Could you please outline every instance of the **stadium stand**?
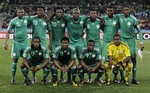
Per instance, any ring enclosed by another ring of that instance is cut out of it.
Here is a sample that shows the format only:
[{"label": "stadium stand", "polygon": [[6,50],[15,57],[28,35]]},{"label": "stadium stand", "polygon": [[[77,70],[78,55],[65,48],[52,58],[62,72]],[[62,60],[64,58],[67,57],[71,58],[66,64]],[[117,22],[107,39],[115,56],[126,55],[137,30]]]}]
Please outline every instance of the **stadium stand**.
[{"label": "stadium stand", "polygon": [[105,15],[105,10],[107,6],[112,5],[116,8],[116,13],[120,13],[121,11],[121,6],[124,4],[130,5],[132,8],[132,14],[138,19],[141,24],[145,24],[142,27],[142,29],[150,29],[150,1],[148,0],[113,0],[2,0],[4,1],[0,3],[0,13],[1,11],[3,15],[3,19],[2,28],[7,28],[8,24],[10,20],[11,19],[16,15],[15,12],[16,8],[19,6],[23,6],[26,12],[26,15],[33,15],[37,12],[35,10],[37,6],[45,6],[45,12],[47,15],[51,15],[53,12],[54,7],[58,6],[62,6],[63,7],[65,12],[67,13],[71,13],[72,8],[77,7],[79,7],[81,11],[82,14],[87,14],[89,8],[93,7],[97,8],[101,15]]}]

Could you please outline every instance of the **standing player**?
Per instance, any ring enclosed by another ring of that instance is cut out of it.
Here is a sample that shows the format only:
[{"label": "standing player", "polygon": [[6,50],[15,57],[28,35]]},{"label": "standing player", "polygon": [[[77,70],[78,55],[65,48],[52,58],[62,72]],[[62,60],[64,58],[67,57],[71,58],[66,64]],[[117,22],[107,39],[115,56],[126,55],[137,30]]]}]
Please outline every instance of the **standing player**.
[{"label": "standing player", "polygon": [[30,19],[30,23],[32,27],[32,37],[38,36],[39,38],[40,36],[41,41],[41,45],[45,47],[47,47],[46,40],[46,32],[48,28],[46,21],[46,17],[44,13],[45,9],[44,7],[40,6],[41,7],[37,7],[37,15],[31,17]]},{"label": "standing player", "polygon": [[[47,47],[46,40],[46,32],[48,28],[46,21],[46,17],[44,13],[45,10],[44,7],[41,6],[37,8],[37,15],[31,17],[30,19],[30,23],[32,27],[32,37],[38,36],[39,37],[41,41],[41,45],[45,47]],[[35,73],[34,71],[33,74],[32,83],[35,83],[37,79],[36,80]]]},{"label": "standing player", "polygon": [[[110,44],[113,40],[113,36],[118,33],[119,25],[119,20],[114,14],[114,8],[110,6],[108,7],[107,8],[106,13],[107,11],[107,16],[103,16],[102,18],[103,18],[105,22],[103,26],[103,34],[104,32],[103,41],[103,47],[102,50],[103,48],[102,54],[103,52],[103,58],[104,62],[108,61],[107,50],[107,46],[109,42]],[[114,80],[112,81],[117,82],[118,82],[117,78],[117,74],[114,73]],[[124,76],[122,72],[121,74],[121,78],[125,77]]]},{"label": "standing player", "polygon": [[81,52],[81,50],[84,46],[84,41],[83,37],[84,33],[83,31],[85,27],[84,28],[85,20],[89,17],[85,16],[80,16],[80,10],[78,8],[74,8],[72,12],[72,16],[68,15],[65,15],[64,17],[67,22],[68,37],[70,41],[70,45],[73,46],[76,50],[77,58],[80,63],[79,58],[79,56]]},{"label": "standing player", "polygon": [[138,26],[138,22],[136,18],[134,16],[130,15],[130,10],[129,6],[124,6],[123,9],[123,14],[117,15],[119,19],[120,24],[120,28],[121,32],[120,30],[121,39],[122,41],[127,43],[130,48],[131,54],[131,59],[133,64],[133,68],[132,73],[133,71],[132,75],[133,73],[132,78],[132,84],[138,84],[140,83],[136,81],[136,69],[137,71],[136,64],[136,48],[135,33],[135,29],[136,29],[140,38],[140,48],[143,49],[144,47],[142,35],[140,27]]},{"label": "standing player", "polygon": [[63,37],[61,40],[61,46],[59,46],[55,48],[55,52],[53,56],[54,60],[54,65],[56,65],[52,67],[52,71],[51,71],[53,75],[53,80],[54,78],[53,82],[54,82],[53,86],[57,86],[58,84],[58,76],[57,72],[58,74],[57,68],[61,70],[63,73],[68,73],[66,72],[70,71],[72,75],[72,84],[73,86],[77,86],[77,84],[75,80],[77,71],[76,70],[75,61],[76,57],[76,53],[75,48],[74,48],[71,46],[69,46],[69,39],[67,37]]},{"label": "standing player", "polygon": [[[23,54],[24,60],[22,65],[21,66],[22,72],[25,78],[25,85],[27,85],[32,84],[29,82],[31,82],[28,76],[28,69],[33,72],[36,72],[40,70],[41,69],[43,69],[43,77],[41,81],[43,85],[46,85],[47,83],[46,79],[49,74],[50,69],[49,60],[47,49],[43,46],[41,46],[40,42],[41,42],[39,37],[33,37],[31,46],[27,47],[24,52]],[[36,66],[39,65],[39,67]]]},{"label": "standing player", "polygon": [[84,34],[83,31],[85,27],[84,26],[85,20],[89,17],[85,16],[80,16],[80,10],[78,8],[74,8],[72,12],[72,15],[74,16],[64,16],[65,20],[66,18],[67,23],[68,37],[70,41],[70,45],[74,47],[75,47],[77,53],[77,57],[79,61],[79,55],[81,50],[84,46],[84,42],[83,35]]},{"label": "standing player", "polygon": [[27,46],[28,40],[27,33],[27,29],[28,21],[29,17],[28,16],[24,16],[24,9],[20,7],[20,8],[17,9],[17,17],[16,17],[10,21],[8,28],[8,30],[6,34],[6,38],[5,42],[4,47],[7,51],[8,47],[7,42],[8,41],[10,32],[12,31],[14,32],[14,36],[12,50],[11,56],[13,60],[12,65],[12,72],[11,83],[14,84],[15,82],[15,76],[17,68],[17,64],[19,57],[22,57],[22,55],[24,51],[24,50]]},{"label": "standing player", "polygon": [[[97,13],[96,9],[91,9],[90,12],[90,18],[85,21],[85,25],[86,31],[85,29],[86,33],[86,41],[91,40],[93,40],[95,43],[95,47],[99,49],[100,49],[100,54],[101,52],[102,47],[101,49],[100,36],[100,32],[102,25],[102,21],[101,23],[100,19],[97,18]],[[91,83],[92,81],[92,79],[90,73],[88,73],[89,75],[88,81],[87,82]]]},{"label": "standing player", "polygon": [[101,55],[100,50],[99,48],[95,48],[95,42],[93,40],[89,40],[87,43],[87,48],[83,48],[81,53],[80,56],[80,60],[81,58],[80,63],[81,63],[78,68],[78,71],[80,79],[80,84],[78,85],[82,86],[84,83],[84,73],[97,73],[97,76],[94,81],[99,85],[101,85],[102,81],[101,83],[101,80],[98,79],[103,75],[104,71],[104,70],[101,66]]},{"label": "standing player", "polygon": [[[51,61],[53,61],[53,57],[52,59],[54,52],[54,51],[56,47],[61,45],[60,38],[64,37],[65,35],[65,28],[66,22],[62,16],[63,14],[63,8],[59,7],[56,7],[54,11],[55,14],[54,15],[51,19],[49,23],[51,26],[51,28],[49,36],[50,39],[49,48],[51,51]],[[60,79],[62,82],[66,82],[65,81],[63,77],[63,73],[61,73]]]},{"label": "standing player", "polygon": [[127,44],[122,42],[121,43],[121,39],[120,35],[116,34],[115,36],[114,34],[114,41],[112,43],[108,44],[107,50],[108,52],[108,62],[105,62],[104,66],[106,71],[105,76],[106,74],[106,85],[110,85],[110,76],[111,68],[115,67],[119,69],[120,71],[121,69],[125,70],[125,78],[124,76],[125,84],[128,86],[129,85],[128,80],[129,76],[132,71],[132,69],[133,65],[131,61],[131,57],[130,50]]},{"label": "standing player", "polygon": [[108,60],[107,59],[107,51],[106,47],[107,49],[107,44],[113,41],[113,37],[116,33],[117,34],[119,27],[119,20],[114,14],[114,8],[110,6],[106,8],[108,9],[107,10],[106,13],[107,11],[107,16],[103,16],[102,18],[103,18],[105,22],[103,28],[104,35],[103,38],[103,51],[104,61]]}]

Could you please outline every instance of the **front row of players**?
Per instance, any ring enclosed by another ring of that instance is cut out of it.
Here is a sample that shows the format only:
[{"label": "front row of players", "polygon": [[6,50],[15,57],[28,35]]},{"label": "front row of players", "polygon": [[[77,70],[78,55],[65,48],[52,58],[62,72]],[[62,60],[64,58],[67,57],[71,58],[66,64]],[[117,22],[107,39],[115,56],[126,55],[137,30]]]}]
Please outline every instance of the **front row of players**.
[{"label": "front row of players", "polygon": [[[46,79],[49,74],[50,70],[52,74],[52,78],[53,86],[57,86],[58,84],[58,69],[60,69],[63,73],[67,73],[68,77],[68,83],[70,83],[74,86],[83,86],[85,82],[84,77],[84,73],[89,73],[87,74],[96,73],[97,75],[94,80],[94,81],[97,85],[101,85],[103,83],[101,79],[101,77],[105,71],[106,78],[105,83],[106,85],[110,85],[110,75],[112,68],[115,75],[119,72],[117,71],[123,70],[125,71],[125,75],[121,77],[121,81],[125,83],[127,85],[129,85],[128,79],[130,74],[132,71],[132,64],[130,56],[130,51],[128,45],[120,41],[120,35],[116,34],[114,37],[114,41],[108,45],[108,62],[105,62],[104,65],[101,63],[101,53],[99,49],[95,47],[95,43],[92,39],[87,42],[87,47],[83,48],[79,57],[80,57],[80,61],[78,65],[76,65],[76,55],[75,48],[69,45],[69,40],[66,36],[61,39],[61,46],[56,47],[55,52],[53,56],[54,60],[53,64],[49,65],[49,60],[48,53],[46,48],[40,45],[40,38],[35,36],[32,40],[32,42],[31,46],[27,47],[24,52],[23,55],[23,62],[21,66],[22,72],[23,75],[25,79],[24,80],[25,85],[30,85],[31,83],[30,79],[28,76],[28,70],[35,73],[41,69],[43,69],[43,76],[41,80],[42,84],[44,85],[48,84]],[[78,85],[75,79],[76,77],[77,72],[80,79],[80,81]]]}]

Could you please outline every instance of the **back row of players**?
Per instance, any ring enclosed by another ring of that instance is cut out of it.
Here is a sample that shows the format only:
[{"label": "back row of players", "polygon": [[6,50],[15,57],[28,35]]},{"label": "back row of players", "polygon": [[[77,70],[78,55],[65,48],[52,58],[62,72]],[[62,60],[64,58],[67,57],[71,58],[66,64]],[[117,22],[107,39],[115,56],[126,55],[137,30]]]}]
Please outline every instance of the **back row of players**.
[{"label": "back row of players", "polygon": [[[134,84],[139,84],[136,80],[136,45],[134,33],[136,28],[140,38],[140,46],[142,50],[144,47],[142,38],[142,34],[137,20],[134,16],[130,15],[130,8],[127,6],[123,6],[123,11],[122,9],[123,14],[115,14],[114,16],[114,11],[113,7],[107,7],[107,11],[106,9],[107,15],[105,16],[98,16],[97,10],[93,9],[92,8],[89,12],[89,16],[80,16],[80,11],[77,7],[72,10],[72,15],[66,14],[63,13],[63,9],[59,7],[55,8],[54,13],[51,17],[45,16],[43,7],[38,7],[37,10],[37,15],[35,16],[24,16],[24,9],[22,8],[18,8],[17,11],[17,17],[16,17],[10,21],[8,28],[8,32],[6,34],[6,39],[4,47],[7,51],[8,47],[7,42],[9,38],[9,34],[13,29],[14,33],[14,39],[11,56],[13,58],[12,67],[12,76],[11,81],[14,85],[15,81],[15,75],[17,67],[17,63],[19,56],[23,57],[22,55],[28,43],[27,33],[27,29],[28,25],[32,25],[32,36],[35,37],[39,37],[41,42],[41,46],[47,47],[46,36],[46,32],[48,29],[49,33],[49,43],[48,47],[51,51],[51,62],[53,62],[54,55],[56,55],[55,52],[56,47],[60,46],[61,44],[61,38],[65,36],[65,28],[67,28],[68,32],[68,36],[70,43],[71,46],[74,47],[77,55],[77,58],[80,64],[80,59],[79,55],[81,54],[81,50],[85,47],[83,36],[84,34],[84,30],[85,28],[86,36],[86,41],[93,40],[95,43],[95,48],[101,49],[100,50],[100,56],[102,53],[103,57],[103,61],[105,62],[108,60],[107,53],[107,44],[113,41],[113,37],[117,32],[118,34],[118,29],[120,29],[121,40],[127,43],[130,49],[131,53],[131,59],[133,64],[133,68],[132,73],[133,71],[132,82]],[[101,46],[100,39],[100,33],[101,29],[104,33],[103,42],[103,47]],[[45,74],[42,79],[43,83],[46,83],[46,79],[49,69],[44,69]],[[26,78],[25,83],[28,84],[29,80],[25,74],[24,75]],[[32,69],[34,79],[35,79],[35,75],[36,69],[35,71]],[[27,70],[23,68],[22,69],[22,73],[27,72]],[[32,53],[31,51],[31,56],[37,53],[34,50]],[[91,79],[91,75],[89,73],[89,79]],[[123,79],[123,71],[121,75]],[[110,82],[110,79],[105,81]],[[75,80],[73,83],[76,86]],[[61,77],[63,77],[63,73],[62,72]],[[57,85],[55,81],[54,86]],[[64,72],[64,70],[61,71]],[[67,77],[70,78],[70,76]]]}]

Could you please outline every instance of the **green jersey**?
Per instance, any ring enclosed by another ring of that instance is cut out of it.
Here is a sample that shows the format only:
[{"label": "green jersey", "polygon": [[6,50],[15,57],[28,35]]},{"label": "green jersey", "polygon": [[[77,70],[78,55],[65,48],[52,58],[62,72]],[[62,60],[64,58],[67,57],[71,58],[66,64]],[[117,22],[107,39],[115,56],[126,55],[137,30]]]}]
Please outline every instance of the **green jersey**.
[{"label": "green jersey", "polygon": [[50,22],[51,26],[51,30],[50,30],[52,33],[52,43],[55,44],[62,45],[60,43],[62,42],[60,42],[61,38],[65,36],[65,25],[66,23],[64,19],[62,18],[58,20],[55,15]]},{"label": "green jersey", "polygon": [[[100,31],[102,24],[101,26],[101,21],[98,19],[94,20],[96,21],[91,21],[89,18],[88,21],[87,19],[85,23],[86,31],[86,38],[87,42],[89,40],[94,40],[97,48],[100,48],[99,44],[100,46]],[[97,47],[98,45],[99,47]]]},{"label": "green jersey", "polygon": [[11,20],[8,27],[8,31],[9,31],[13,30],[14,32],[14,40],[16,41],[23,42],[23,41],[27,42],[28,37],[27,36],[27,28],[29,17],[28,16],[24,16],[21,18],[16,17]]},{"label": "green jersey", "polygon": [[38,36],[38,38],[39,36],[41,40],[41,44],[45,47],[46,47],[46,32],[48,28],[47,24],[45,20],[46,19],[40,18],[36,15],[37,16],[32,16],[30,19],[30,23],[32,26],[32,37]]},{"label": "green jersey", "polygon": [[23,54],[23,57],[28,60],[30,60],[31,63],[37,65],[41,63],[43,63],[44,60],[48,58],[49,58],[48,55],[47,49],[46,48],[42,46],[38,49],[32,48],[32,46],[30,46],[26,48]]},{"label": "green jersey", "polygon": [[85,16],[80,16],[78,20],[74,20],[72,16],[69,16],[65,17],[65,18],[67,22],[68,37],[70,41],[70,44],[73,45],[77,43],[80,43],[78,44],[83,43],[83,32],[85,20],[89,17]]},{"label": "green jersey", "polygon": [[61,48],[63,47],[59,46],[55,48],[55,52],[53,56],[53,58],[58,60],[61,64],[70,65],[68,64],[72,61],[71,60],[76,58],[76,52],[74,47],[70,46],[69,45],[67,49],[63,49]]},{"label": "green jersey", "polygon": [[139,35],[141,43],[143,39],[142,36],[141,30],[139,26],[138,27],[138,22],[136,18],[135,17],[131,15],[128,17],[126,17],[122,14],[118,14],[117,17],[118,15],[120,26],[120,31],[121,29],[120,34],[122,38],[133,38],[135,35],[135,29],[136,29]]},{"label": "green jersey", "polygon": [[119,19],[115,16],[114,16],[111,18],[107,16],[103,16],[105,17],[101,17],[104,19],[105,23],[103,27],[104,36],[103,37],[103,41],[108,42],[109,43],[113,41],[113,37],[116,33],[117,34],[119,27]]},{"label": "green jersey", "polygon": [[101,60],[101,56],[100,51],[98,48],[94,48],[94,50],[92,51],[88,51],[88,49],[87,48],[83,48],[81,54],[80,53],[80,58],[84,60],[85,64],[91,66],[95,66],[96,65],[98,60]]}]

